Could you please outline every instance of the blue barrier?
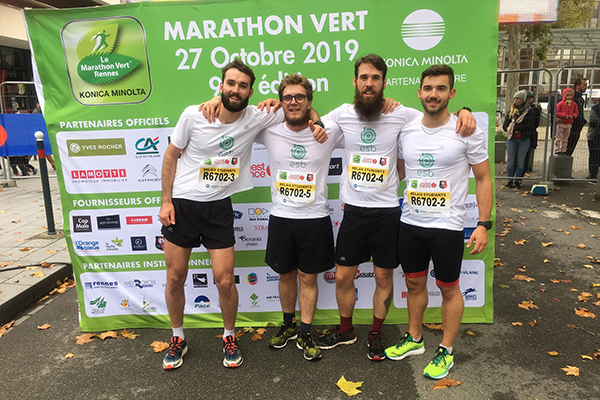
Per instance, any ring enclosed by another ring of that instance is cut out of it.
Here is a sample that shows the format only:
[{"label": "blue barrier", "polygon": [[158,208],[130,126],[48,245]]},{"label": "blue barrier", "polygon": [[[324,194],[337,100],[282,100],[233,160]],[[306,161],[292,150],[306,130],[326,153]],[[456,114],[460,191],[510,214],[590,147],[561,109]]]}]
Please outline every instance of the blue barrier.
[{"label": "blue barrier", "polygon": [[0,114],[0,156],[12,156],[37,155],[35,132],[40,131],[44,133],[44,141],[46,154],[52,154],[52,151],[44,118],[42,114]]}]

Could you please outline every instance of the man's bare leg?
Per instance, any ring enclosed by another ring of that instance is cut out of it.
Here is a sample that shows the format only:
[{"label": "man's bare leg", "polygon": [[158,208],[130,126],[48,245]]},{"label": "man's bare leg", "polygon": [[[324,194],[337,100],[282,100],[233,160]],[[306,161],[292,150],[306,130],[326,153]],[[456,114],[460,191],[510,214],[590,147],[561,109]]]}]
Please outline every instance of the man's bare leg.
[{"label": "man's bare leg", "polygon": [[279,291],[280,301],[282,308],[283,313],[290,314],[295,313],[295,310],[298,293],[298,270],[295,270],[286,274],[280,274],[279,287]]},{"label": "man's bare leg", "polygon": [[409,327],[408,331],[412,337],[416,340],[420,339],[422,334],[422,325],[424,313],[428,303],[427,276],[415,278],[406,278],[407,292],[407,305],[409,317]]},{"label": "man's bare leg", "polygon": [[303,323],[311,325],[313,321],[318,297],[317,274],[307,274],[299,271],[298,274],[300,278],[300,288],[299,295],[300,293],[299,301],[300,305],[301,321]]},{"label": "man's bare leg", "polygon": [[464,309],[464,301],[458,284],[444,287],[442,286],[438,286],[442,294],[442,314],[443,336],[441,344],[445,347],[451,348],[458,332],[462,318]]},{"label": "man's bare leg", "polygon": [[165,298],[172,327],[177,328],[182,327],[185,301],[184,283],[187,277],[189,259],[192,248],[184,248],[165,240],[165,257],[167,272],[167,280],[165,292]]},{"label": "man's bare leg", "polygon": [[234,330],[238,306],[238,292],[235,285],[234,268],[234,247],[220,249],[208,249],[209,254],[212,262],[212,266],[215,282],[219,292],[219,299],[223,320],[224,326],[226,330]]}]

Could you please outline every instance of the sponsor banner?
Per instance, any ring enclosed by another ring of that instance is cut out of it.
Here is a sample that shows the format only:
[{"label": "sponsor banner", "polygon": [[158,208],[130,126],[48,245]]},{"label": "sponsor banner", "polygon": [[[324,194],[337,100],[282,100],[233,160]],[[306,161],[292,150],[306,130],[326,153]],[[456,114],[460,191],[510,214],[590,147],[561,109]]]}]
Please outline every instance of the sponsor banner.
[{"label": "sponsor banner", "polygon": [[[158,213],[161,202],[161,177],[162,159],[182,110],[218,95],[222,67],[239,55],[257,75],[251,104],[277,95],[278,83],[288,73],[302,72],[314,86],[314,106],[322,116],[345,102],[352,102],[354,62],[370,52],[382,55],[388,67],[385,94],[410,107],[421,108],[417,95],[421,71],[434,64],[445,63],[454,67],[457,93],[449,108],[453,111],[465,105],[473,109],[481,129],[494,128],[498,1],[465,0],[461,5],[479,17],[465,25],[463,13],[451,2],[435,0],[420,5],[406,0],[387,2],[350,0],[336,7],[314,0],[296,4],[266,0],[233,2],[145,2],[84,9],[24,10],[36,74],[35,78],[45,115],[49,139],[55,153],[65,232],[77,284],[82,330],[100,330],[137,327],[169,326],[164,300],[164,271],[164,245]],[[255,189],[232,196],[236,245],[236,272],[240,294],[239,325],[264,325],[281,320],[275,273],[267,279],[264,258],[271,205],[269,162],[264,146],[254,145],[250,171]],[[186,292],[186,327],[219,326],[218,298],[205,247],[198,247],[192,254]],[[488,250],[474,258],[465,253],[465,259],[484,263],[485,290],[476,293],[484,298],[481,307],[467,307],[464,319],[473,322],[492,322],[493,232],[490,232]],[[331,156],[328,178],[330,215],[336,236],[343,217],[343,205],[339,199],[339,179],[345,165],[344,150],[336,149]],[[333,324],[338,319],[333,285],[320,275],[319,309],[314,323]],[[373,278],[358,278],[355,323],[371,323]],[[85,289],[84,281],[119,281],[119,288]],[[405,309],[392,307],[387,322],[406,322]],[[155,281],[159,288],[124,287],[126,280]],[[476,209],[469,209],[465,229],[472,229]],[[474,182],[471,178],[469,204],[474,196]],[[208,276],[192,278],[198,268]],[[360,271],[369,271],[369,264],[359,266]],[[208,287],[193,287],[206,280]]]}]

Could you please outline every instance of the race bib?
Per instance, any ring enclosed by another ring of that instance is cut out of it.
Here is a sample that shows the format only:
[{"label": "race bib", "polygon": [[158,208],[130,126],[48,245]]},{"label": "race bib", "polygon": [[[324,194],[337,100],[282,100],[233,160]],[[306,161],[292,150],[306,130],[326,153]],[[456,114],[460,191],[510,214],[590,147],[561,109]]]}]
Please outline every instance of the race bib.
[{"label": "race bib", "polygon": [[278,202],[285,205],[295,207],[301,207],[314,204],[316,196],[316,174],[312,173],[299,173],[279,170],[276,181],[277,199]]},{"label": "race bib", "polygon": [[348,179],[352,188],[358,191],[375,191],[384,190],[388,187],[389,157],[377,157],[355,154],[350,156],[348,168]]},{"label": "race bib", "polygon": [[409,209],[411,213],[425,217],[440,218],[449,218],[451,209],[451,199],[449,182],[445,180],[437,180],[411,179],[407,185],[408,189],[406,193],[405,201],[409,203]]},{"label": "race bib", "polygon": [[204,160],[200,168],[198,190],[203,192],[210,191],[218,191],[226,189],[230,185],[239,177],[239,157],[233,157],[217,157]]}]

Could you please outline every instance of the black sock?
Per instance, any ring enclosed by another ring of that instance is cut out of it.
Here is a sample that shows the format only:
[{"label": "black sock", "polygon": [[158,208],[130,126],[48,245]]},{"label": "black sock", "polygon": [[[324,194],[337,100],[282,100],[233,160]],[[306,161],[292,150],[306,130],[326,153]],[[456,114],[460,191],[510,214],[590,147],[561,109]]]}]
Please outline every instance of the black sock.
[{"label": "black sock", "polygon": [[283,313],[283,315],[284,325],[288,327],[296,327],[296,320],[295,313]]},{"label": "black sock", "polygon": [[302,337],[309,333],[311,329],[311,324],[307,324],[303,322],[301,322],[299,332],[299,336]]}]

